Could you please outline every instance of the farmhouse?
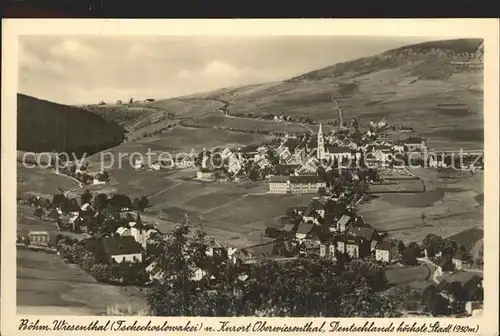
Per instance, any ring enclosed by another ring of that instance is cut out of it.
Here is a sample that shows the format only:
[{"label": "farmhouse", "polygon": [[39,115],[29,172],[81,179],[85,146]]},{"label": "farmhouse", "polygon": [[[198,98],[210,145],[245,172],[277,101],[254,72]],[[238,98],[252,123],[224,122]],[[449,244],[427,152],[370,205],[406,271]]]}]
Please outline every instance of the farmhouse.
[{"label": "farmhouse", "polygon": [[211,170],[209,168],[205,168],[201,167],[197,172],[197,177],[198,179],[211,180],[215,178],[215,173]]},{"label": "farmhouse", "polygon": [[361,237],[350,237],[345,240],[345,252],[352,258],[362,258],[366,257],[370,255],[370,242],[367,240]]},{"label": "farmhouse", "polygon": [[375,248],[375,259],[378,261],[388,263],[395,261],[397,259],[398,253],[397,246],[391,241],[382,241],[377,244]]},{"label": "farmhouse", "polygon": [[164,272],[157,269],[158,264],[156,263],[158,262],[154,261],[145,268],[145,270],[148,274],[151,282],[155,280],[160,281],[163,279],[164,273]]},{"label": "farmhouse", "polygon": [[228,256],[228,252],[224,246],[220,243],[214,240],[210,240],[206,253],[207,256],[210,256],[214,258],[222,258],[226,259]]},{"label": "farmhouse", "polygon": [[50,241],[50,234],[46,231],[29,231],[28,234],[30,244],[35,245],[43,245],[41,246],[47,245]]},{"label": "farmhouse", "polygon": [[362,258],[366,257],[370,255],[370,242],[362,237],[356,236],[346,235],[342,237],[337,241],[337,250],[341,253],[346,253],[352,258]]},{"label": "farmhouse", "polygon": [[131,262],[142,262],[142,248],[140,244],[135,241],[134,237],[130,236],[123,236],[121,237],[114,237],[102,239],[103,250],[110,260],[117,263],[120,263],[128,261]]},{"label": "farmhouse", "polygon": [[81,212],[86,213],[92,213],[93,215],[94,210],[92,206],[88,203],[86,203],[81,206]]},{"label": "farmhouse", "polygon": [[296,238],[299,240],[304,240],[307,236],[312,230],[315,226],[315,225],[311,223],[307,223],[303,221],[299,224],[299,225],[296,232]]},{"label": "farmhouse", "polygon": [[156,162],[157,163],[154,163],[150,165],[150,169],[154,170],[155,171],[160,171],[162,167],[161,167],[160,163]]},{"label": "farmhouse", "polygon": [[222,151],[221,156],[223,160],[228,160],[228,170],[231,174],[236,175],[239,173],[242,167],[239,156],[234,153],[230,150],[230,149],[226,148]]},{"label": "farmhouse", "polygon": [[464,268],[469,266],[471,263],[471,259],[469,254],[468,253],[464,253],[464,251],[457,251],[453,257],[452,259],[453,265],[456,270],[460,270]]},{"label": "farmhouse", "polygon": [[77,214],[75,215],[69,219],[69,224],[70,228],[74,231],[78,231],[80,227],[83,222],[83,220],[80,215],[81,214]]},{"label": "farmhouse", "polygon": [[349,226],[347,230],[346,231],[348,235],[356,237],[360,237],[370,242],[374,240],[377,240],[377,232],[374,228],[367,226],[363,227],[357,226]]},{"label": "farmhouse", "polygon": [[344,232],[345,232],[349,224],[352,220],[352,217],[348,215],[342,215],[338,221],[337,221],[335,230],[333,231]]},{"label": "farmhouse", "polygon": [[336,255],[336,246],[335,242],[331,241],[328,242],[320,244],[320,253],[319,251],[320,257],[325,258],[325,257],[330,259],[335,260],[336,258],[335,253]]},{"label": "farmhouse", "polygon": [[138,170],[142,168],[143,168],[143,164],[142,159],[136,159],[134,163],[134,169]]},{"label": "farmhouse", "polygon": [[116,233],[120,236],[131,236],[131,233],[129,228],[123,227],[119,227],[116,231]]},{"label": "farmhouse", "polygon": [[109,178],[109,176],[107,172],[100,172],[93,176],[93,184],[97,185],[102,184],[104,184],[108,182]]},{"label": "farmhouse", "polygon": [[413,136],[407,138],[404,143],[410,152],[424,152],[427,148],[427,142],[423,139],[419,137],[413,137]]}]

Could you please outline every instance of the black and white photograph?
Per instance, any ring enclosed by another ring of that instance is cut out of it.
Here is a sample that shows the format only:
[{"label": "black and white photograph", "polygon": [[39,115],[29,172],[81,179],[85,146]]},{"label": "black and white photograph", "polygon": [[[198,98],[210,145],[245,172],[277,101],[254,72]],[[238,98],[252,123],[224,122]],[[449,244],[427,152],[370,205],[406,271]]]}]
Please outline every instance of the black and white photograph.
[{"label": "black and white photograph", "polygon": [[[17,123],[15,284],[17,315],[122,316],[389,318],[481,318],[487,294],[484,289],[485,216],[485,111],[484,106],[485,40],[481,37],[439,35],[439,30],[432,36],[364,35],[228,35],[72,35],[61,30],[60,34],[18,36],[18,74],[15,118]],[[234,331],[221,321],[220,332]]]}]

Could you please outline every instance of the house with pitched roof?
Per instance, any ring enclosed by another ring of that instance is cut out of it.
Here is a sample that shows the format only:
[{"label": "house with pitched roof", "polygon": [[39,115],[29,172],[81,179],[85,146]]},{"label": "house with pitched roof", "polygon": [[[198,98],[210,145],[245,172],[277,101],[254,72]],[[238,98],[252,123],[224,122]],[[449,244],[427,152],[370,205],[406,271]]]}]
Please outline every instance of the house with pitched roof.
[{"label": "house with pitched roof", "polygon": [[453,265],[456,270],[460,270],[467,267],[471,265],[472,262],[471,257],[467,252],[463,251],[457,251],[454,255],[452,259]]},{"label": "house with pitched roof", "polygon": [[50,241],[50,236],[49,232],[45,231],[29,231],[27,235],[29,239],[31,245],[35,245],[46,246]]},{"label": "house with pitched roof", "polygon": [[116,233],[120,236],[131,236],[131,233],[129,228],[123,227],[119,227],[116,231]]},{"label": "house with pitched roof", "polygon": [[370,256],[370,242],[362,237],[358,236],[344,235],[337,241],[337,250],[341,253],[346,253],[352,258],[362,258]]},{"label": "house with pitched roof", "polygon": [[104,253],[108,256],[109,260],[118,263],[127,262],[125,261],[134,262],[142,262],[143,258],[142,253],[142,248],[140,244],[135,241],[134,237],[130,236],[122,236],[116,237],[105,238],[101,240]]},{"label": "house with pitched roof", "polygon": [[315,224],[311,223],[306,223],[308,222],[301,221],[299,224],[295,235],[298,240],[302,240],[306,239],[307,235],[312,231],[315,226]]},{"label": "house with pitched roof", "polygon": [[320,249],[319,253],[320,257],[324,258],[328,258],[332,260],[336,260],[336,253],[337,247],[336,243],[332,240],[327,241],[320,244]]},{"label": "house with pitched roof", "polygon": [[427,148],[427,144],[426,140],[425,140],[420,137],[411,136],[404,140],[404,144],[408,149],[408,151],[413,152],[422,152],[426,150]]},{"label": "house with pitched roof", "polygon": [[378,239],[378,235],[376,230],[372,227],[367,226],[363,227],[355,226],[349,226],[346,231],[347,234],[356,237],[361,237],[366,240],[370,242]]},{"label": "house with pitched roof", "polygon": [[378,243],[375,248],[375,259],[380,262],[390,263],[391,262],[396,261],[398,256],[398,252],[396,244],[392,241],[385,240]]},{"label": "house with pitched roof", "polygon": [[329,159],[334,160],[337,162],[343,162],[344,160],[348,160],[353,158],[352,148],[346,146],[325,145],[326,155]]},{"label": "house with pitched roof", "polygon": [[346,231],[353,219],[351,216],[347,215],[342,215],[338,221],[337,220],[336,231],[342,233]]}]

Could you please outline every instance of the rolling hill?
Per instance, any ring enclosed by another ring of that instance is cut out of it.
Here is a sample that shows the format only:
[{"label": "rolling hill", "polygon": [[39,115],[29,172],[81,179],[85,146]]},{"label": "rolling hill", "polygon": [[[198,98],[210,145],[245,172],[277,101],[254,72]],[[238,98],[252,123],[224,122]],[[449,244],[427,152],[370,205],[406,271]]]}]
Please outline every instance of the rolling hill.
[{"label": "rolling hill", "polygon": [[[243,121],[233,116],[257,117],[269,114],[278,115],[282,113],[296,117],[306,117],[325,122],[337,119],[338,115],[334,99],[342,110],[346,121],[356,116],[363,124],[386,117],[390,124],[412,126],[416,132],[430,140],[431,146],[438,148],[452,144],[455,148],[482,149],[483,137],[483,41],[479,39],[458,39],[454,40],[435,41],[405,46],[372,56],[336,64],[279,82],[218,89],[210,92],[156,101],[150,107],[174,112],[178,120],[188,119],[199,124],[240,128]],[[159,113],[142,113],[137,117],[127,121],[126,127],[139,131],[144,127],[152,127],[160,122]],[[225,116],[218,108],[228,106],[231,116]],[[162,133],[159,137],[169,137]]]},{"label": "rolling hill", "polygon": [[46,101],[22,94],[18,94],[17,135],[17,149],[22,151],[41,152],[47,152],[54,151],[80,154],[85,152],[90,154],[116,146],[123,141],[125,134],[124,128],[113,123],[107,122],[97,115],[88,111],[74,107]]}]

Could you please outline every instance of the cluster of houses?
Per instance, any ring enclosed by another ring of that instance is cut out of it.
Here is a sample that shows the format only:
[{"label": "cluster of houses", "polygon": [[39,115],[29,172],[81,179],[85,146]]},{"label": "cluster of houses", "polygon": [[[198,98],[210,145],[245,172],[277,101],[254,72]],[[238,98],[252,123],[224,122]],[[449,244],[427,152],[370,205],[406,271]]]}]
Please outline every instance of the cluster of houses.
[{"label": "cluster of houses", "polygon": [[455,302],[461,302],[464,306],[464,313],[468,316],[478,317],[482,315],[483,311],[484,293],[483,280],[482,276],[474,275],[464,282],[454,281],[451,282],[445,279],[443,279],[436,284],[430,285],[423,290],[422,295],[421,304],[426,305],[432,300],[444,303],[443,305],[450,313],[454,312],[452,308]]},{"label": "cluster of houses", "polygon": [[110,179],[109,173],[102,170],[98,172],[89,172],[87,164],[79,164],[72,162],[68,162],[64,167],[60,168],[61,172],[66,175],[71,176],[86,185],[99,185],[108,183]]},{"label": "cluster of houses", "polygon": [[293,217],[285,217],[283,230],[291,233],[293,238],[301,253],[313,253],[336,261],[339,254],[345,254],[352,258],[363,258],[373,256],[378,262],[391,263],[399,259],[398,247],[399,241],[385,239],[383,235],[364,221],[362,217],[355,214],[353,206],[345,204],[341,197],[334,197],[330,196],[315,196],[306,207],[296,207],[292,209]]},{"label": "cluster of houses", "polygon": [[325,136],[320,123],[316,141],[310,141],[304,146],[300,146],[298,139],[286,136],[276,150],[276,154],[279,158],[280,164],[289,166],[294,173],[289,176],[272,176],[269,181],[269,193],[316,193],[318,189],[326,186],[316,173],[320,165],[327,163],[326,170],[335,168],[346,169],[366,165],[383,167],[394,161],[397,154],[404,154],[410,152],[424,152],[427,148],[426,140],[416,137],[409,137],[403,141],[393,142],[385,136],[385,131],[388,125],[385,119],[378,123],[371,122],[369,130],[365,133],[361,133],[357,127],[351,130],[343,129]]},{"label": "cluster of houses", "polygon": [[189,168],[194,166],[194,158],[190,155],[182,155],[182,156],[161,160],[156,160],[148,164],[141,158],[135,159],[133,163],[132,168],[137,171],[147,170],[152,171],[157,171],[177,169],[182,169]]},{"label": "cluster of houses", "polygon": [[[326,165],[327,169],[340,168],[350,169],[360,163],[383,166],[394,161],[396,155],[411,152],[424,152],[427,148],[426,140],[412,136],[403,141],[392,142],[386,134],[388,125],[385,119],[377,123],[371,122],[369,130],[363,134],[357,126],[352,128],[342,128],[329,134],[324,135],[321,123],[316,137],[309,134],[301,135],[293,135],[287,134],[261,146],[251,145],[241,148],[231,148],[215,149],[208,154],[203,153],[203,158],[198,166],[197,178],[207,180],[213,180],[220,176],[217,172],[224,168],[224,178],[231,177],[237,179],[254,175],[259,178],[269,180],[269,193],[316,193],[318,189],[324,187],[325,183],[317,175],[318,167]],[[221,158],[222,165],[216,166],[210,164],[209,157],[215,155]]]}]

